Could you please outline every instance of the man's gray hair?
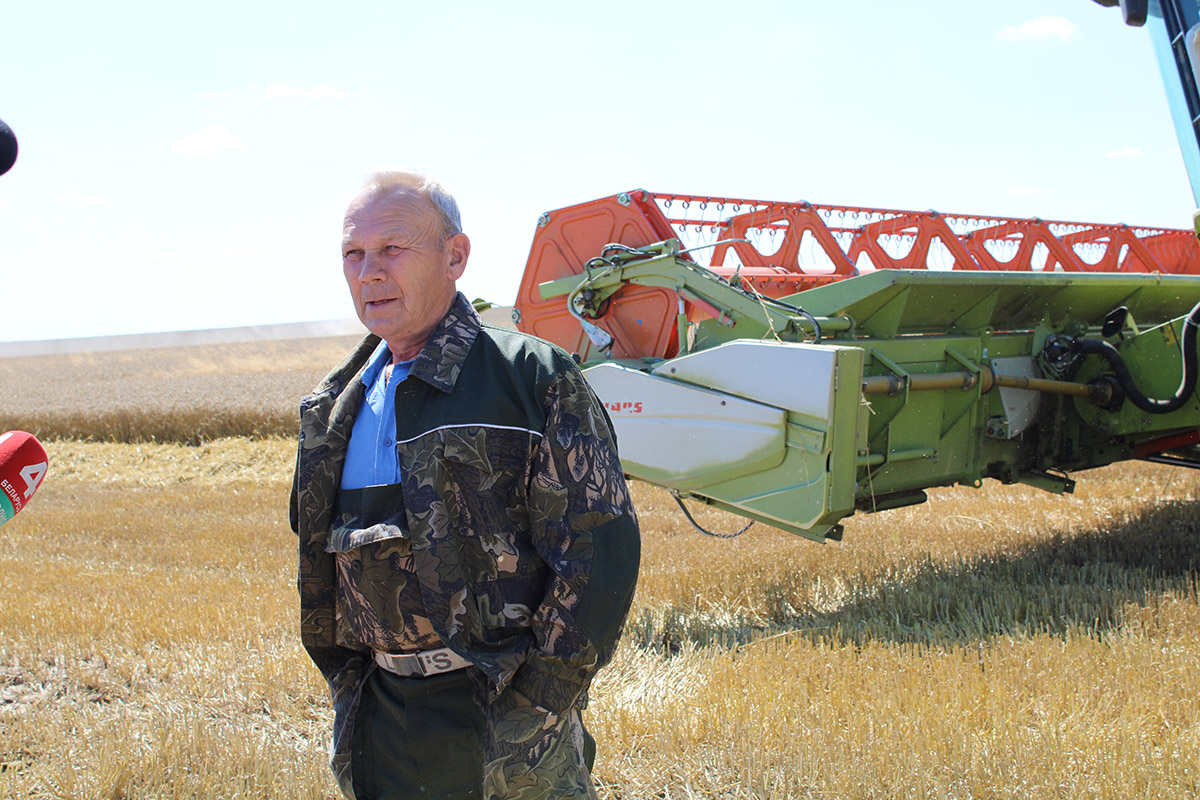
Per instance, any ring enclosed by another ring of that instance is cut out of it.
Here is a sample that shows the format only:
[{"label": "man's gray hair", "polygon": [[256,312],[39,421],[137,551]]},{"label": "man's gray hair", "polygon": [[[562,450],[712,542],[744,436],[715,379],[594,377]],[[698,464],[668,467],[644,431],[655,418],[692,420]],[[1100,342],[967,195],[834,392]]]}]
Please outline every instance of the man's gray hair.
[{"label": "man's gray hair", "polygon": [[447,239],[455,234],[462,233],[461,217],[458,205],[454,197],[443,184],[429,176],[414,170],[379,170],[369,174],[365,180],[360,194],[374,198],[386,195],[398,189],[411,189],[424,197],[432,204],[438,215],[443,237]]}]

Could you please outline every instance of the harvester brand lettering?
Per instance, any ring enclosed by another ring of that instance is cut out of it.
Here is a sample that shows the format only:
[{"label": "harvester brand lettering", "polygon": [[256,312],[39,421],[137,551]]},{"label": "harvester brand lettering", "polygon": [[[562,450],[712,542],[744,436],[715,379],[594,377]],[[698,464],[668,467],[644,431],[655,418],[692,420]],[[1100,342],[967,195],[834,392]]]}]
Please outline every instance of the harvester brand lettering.
[{"label": "harvester brand lettering", "polygon": [[617,402],[605,402],[604,405],[610,411],[616,413],[625,412],[639,414],[643,412],[643,401],[619,401]]}]

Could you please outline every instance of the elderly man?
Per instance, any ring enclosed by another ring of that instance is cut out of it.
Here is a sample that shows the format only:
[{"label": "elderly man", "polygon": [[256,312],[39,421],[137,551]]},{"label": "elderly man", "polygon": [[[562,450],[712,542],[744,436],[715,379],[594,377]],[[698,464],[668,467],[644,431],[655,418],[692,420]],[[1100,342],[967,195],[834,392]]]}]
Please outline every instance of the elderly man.
[{"label": "elderly man", "polygon": [[291,523],[299,538],[299,585],[304,646],[329,683],[335,714],[331,763],[343,793],[349,798],[594,798],[589,770],[595,749],[579,718],[592,678],[611,656],[634,589],[639,553],[638,530],[607,415],[568,354],[534,337],[483,324],[456,286],[471,253],[455,201],[438,183],[418,174],[389,172],[372,175],[346,212],[342,245],[344,272],[358,315],[371,334],[302,402],[299,447],[291,503]]}]

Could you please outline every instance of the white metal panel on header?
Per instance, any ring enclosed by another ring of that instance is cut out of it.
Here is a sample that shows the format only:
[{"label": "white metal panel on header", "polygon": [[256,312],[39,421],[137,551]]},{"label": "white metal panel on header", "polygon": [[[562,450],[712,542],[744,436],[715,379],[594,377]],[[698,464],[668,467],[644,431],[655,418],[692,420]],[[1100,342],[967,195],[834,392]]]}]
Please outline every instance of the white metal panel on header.
[{"label": "white metal panel on header", "polygon": [[[1006,416],[1006,425],[1003,432],[1003,438],[1012,439],[1024,432],[1035,420],[1040,406],[1041,394],[1035,391],[1002,386],[997,388]],[[997,373],[1032,378],[1042,377],[1033,356],[994,358],[991,363]]]},{"label": "white metal panel on header", "polygon": [[[780,408],[824,419],[832,414],[837,351],[844,348],[834,346],[747,340],[737,340],[665,362],[653,370],[654,374],[730,393]],[[859,386],[848,387],[858,393]]]},{"label": "white metal panel on header", "polygon": [[780,409],[641,372],[607,362],[585,370],[585,376],[607,408],[617,431],[619,453],[628,474],[678,489],[689,489],[768,468],[782,462],[786,445],[786,413]]}]

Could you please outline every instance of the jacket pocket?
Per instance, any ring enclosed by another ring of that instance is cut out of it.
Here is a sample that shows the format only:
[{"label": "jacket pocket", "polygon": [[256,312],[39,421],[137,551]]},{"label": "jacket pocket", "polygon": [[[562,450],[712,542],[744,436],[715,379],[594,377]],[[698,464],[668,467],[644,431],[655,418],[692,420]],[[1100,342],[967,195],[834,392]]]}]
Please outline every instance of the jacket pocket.
[{"label": "jacket pocket", "polygon": [[496,642],[510,637],[530,634],[533,615],[544,597],[548,580],[548,569],[535,569],[523,574],[511,575],[496,579],[478,581],[474,584],[476,601],[485,638],[490,642]]},{"label": "jacket pocket", "polygon": [[401,484],[387,484],[339,492],[335,506],[332,529],[324,549],[332,553],[346,553],[362,546],[390,539],[408,539],[409,535],[403,494]]}]

